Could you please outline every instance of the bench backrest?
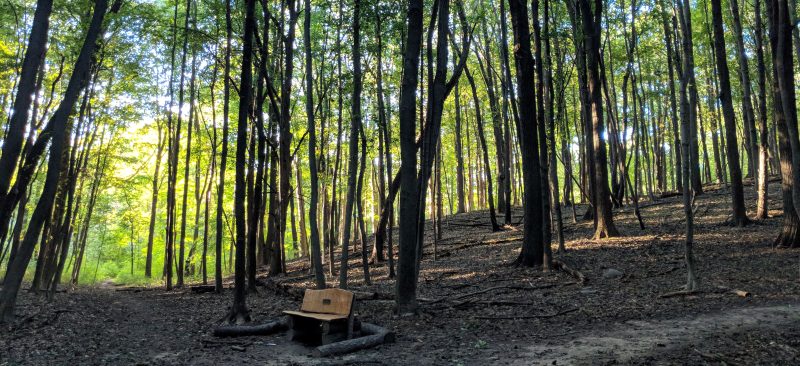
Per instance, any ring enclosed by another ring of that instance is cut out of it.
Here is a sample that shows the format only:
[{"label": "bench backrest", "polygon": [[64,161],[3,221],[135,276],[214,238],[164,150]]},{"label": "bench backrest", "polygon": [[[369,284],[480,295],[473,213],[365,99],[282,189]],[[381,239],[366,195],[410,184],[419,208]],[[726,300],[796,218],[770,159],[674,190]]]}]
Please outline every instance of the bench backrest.
[{"label": "bench backrest", "polygon": [[354,300],[354,294],[348,291],[339,289],[333,289],[315,290],[307,289],[305,292],[302,305],[300,310],[305,312],[316,313],[344,315],[350,315]]}]

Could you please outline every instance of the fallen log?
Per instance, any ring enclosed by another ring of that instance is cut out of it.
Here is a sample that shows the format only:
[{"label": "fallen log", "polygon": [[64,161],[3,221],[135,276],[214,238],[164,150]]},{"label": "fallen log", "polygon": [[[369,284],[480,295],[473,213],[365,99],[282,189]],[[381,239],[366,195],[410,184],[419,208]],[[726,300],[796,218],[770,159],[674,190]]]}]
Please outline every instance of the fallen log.
[{"label": "fallen log", "polygon": [[276,333],[282,331],[287,330],[289,321],[287,317],[282,317],[277,320],[268,323],[255,325],[224,325],[214,328],[213,335],[217,337],[233,337],[244,336],[267,335]]},{"label": "fallen log", "polygon": [[314,357],[325,357],[329,356],[349,353],[364,349],[371,348],[386,343],[392,343],[395,339],[394,333],[382,327],[369,323],[362,323],[361,330],[362,337],[347,340],[316,347],[313,352]]},{"label": "fallen log", "polygon": [[561,270],[567,273],[577,279],[580,283],[584,283],[588,281],[585,275],[581,272],[572,268],[562,261],[557,259],[552,259],[553,268],[557,270]]}]

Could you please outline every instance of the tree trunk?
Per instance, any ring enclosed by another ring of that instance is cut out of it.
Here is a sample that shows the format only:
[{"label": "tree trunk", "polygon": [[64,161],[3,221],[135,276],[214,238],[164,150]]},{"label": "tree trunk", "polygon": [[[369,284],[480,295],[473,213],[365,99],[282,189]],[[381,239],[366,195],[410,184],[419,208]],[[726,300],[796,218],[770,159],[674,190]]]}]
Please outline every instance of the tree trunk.
[{"label": "tree trunk", "polygon": [[745,209],[742,179],[739,161],[738,145],[736,134],[736,124],[730,88],[729,73],[726,55],[721,5],[721,0],[711,0],[712,10],[713,29],[715,41],[715,52],[720,84],[719,96],[722,106],[726,135],[727,135],[726,146],[730,176],[733,210],[733,223],[738,226],[745,226],[748,222]]},{"label": "tree trunk", "polygon": [[[770,39],[773,58],[773,77],[775,81],[773,85],[775,105],[775,119],[780,134],[779,143],[781,150],[781,169],[783,178],[784,196],[784,226],[783,233],[776,244],[781,247],[798,247],[798,228],[797,209],[800,205],[800,141],[798,137],[796,105],[796,100],[794,88],[794,72],[790,33],[792,26],[790,22],[789,8],[786,0],[772,0],[767,2],[767,12],[769,21]],[[791,199],[794,210],[794,218],[786,204],[789,192],[791,192]],[[787,164],[787,159],[791,159],[791,164]]]},{"label": "tree trunk", "polygon": [[49,18],[52,10],[53,0],[38,0],[33,17],[32,27],[30,33],[28,43],[22,63],[21,73],[17,85],[18,89],[13,106],[13,112],[9,119],[0,154],[0,207],[6,199],[13,174],[17,166],[23,144],[24,135],[32,98],[36,90],[36,82],[37,74],[45,57],[49,27]]},{"label": "tree trunk", "polygon": [[600,18],[602,11],[602,1],[594,0],[594,11],[588,0],[578,0],[582,20],[586,57],[588,91],[591,103],[591,124],[593,152],[592,163],[594,167],[594,173],[592,177],[594,182],[595,232],[593,237],[597,239],[618,236],[619,234],[613,221],[607,175],[607,164],[605,142],[601,136],[604,132],[602,99],[599,75]]},{"label": "tree trunk", "polygon": [[152,254],[154,237],[156,216],[157,210],[159,181],[160,179],[160,168],[161,158],[164,146],[165,139],[162,138],[162,127],[160,121],[158,124],[158,140],[155,161],[155,170],[152,183],[152,194],[147,248],[145,270],[145,276],[149,279],[152,275]]},{"label": "tree trunk", "polygon": [[475,82],[468,68],[465,73],[470,84],[473,96],[473,102],[475,107],[476,125],[481,146],[483,159],[483,163],[485,167],[485,177],[487,181],[487,190],[484,192],[488,193],[488,202],[492,231],[496,232],[500,230],[496,217],[495,207],[493,194],[493,187],[488,150],[483,125],[483,121],[481,116],[480,101],[475,83]]},{"label": "tree trunk", "polygon": [[[52,141],[50,148],[50,157],[42,193],[31,216],[24,239],[13,262],[9,264],[0,298],[0,321],[12,321],[18,292],[26,269],[33,253],[37,240],[53,206],[62,167],[62,159],[58,158],[64,154],[71,128],[69,117],[82,89],[86,84],[90,70],[93,56],[97,48],[97,41],[103,31],[103,22],[108,6],[108,0],[96,0],[94,11],[85,39],[68,84],[63,99],[48,123],[50,127],[41,133],[47,133]],[[116,3],[111,7],[111,12],[116,12],[121,4]]]},{"label": "tree trunk", "polygon": [[690,121],[690,137],[689,146],[692,165],[690,166],[692,189],[695,195],[699,195],[703,193],[699,164],[699,153],[697,135],[697,89],[694,68],[694,57],[692,33],[691,12],[690,5],[687,0],[679,0],[679,7],[678,11],[682,35],[681,42],[681,47],[683,51],[682,60],[683,64],[681,68],[687,73],[686,88],[687,97],[686,114]]},{"label": "tree trunk", "polygon": [[462,143],[462,124],[461,115],[460,92],[457,83],[454,96],[455,104],[455,126],[454,145],[457,167],[456,165],[457,200],[457,213],[462,213],[466,212],[465,203],[465,190],[464,167],[464,163]]},{"label": "tree trunk", "polygon": [[252,86],[252,71],[253,41],[255,29],[255,0],[246,0],[242,57],[242,67],[239,90],[240,98],[237,129],[234,206],[236,239],[235,244],[235,260],[234,293],[233,303],[226,321],[231,324],[241,324],[250,321],[249,311],[246,305],[246,282],[245,253],[247,240],[246,233],[245,209],[246,195],[246,184],[245,179],[247,139],[247,130],[251,109],[253,95]]},{"label": "tree trunk", "polygon": [[752,103],[749,67],[743,40],[743,35],[738,0],[729,0],[729,4],[733,22],[733,26],[737,56],[739,67],[739,76],[741,84],[742,95],[744,139],[746,148],[748,167],[748,175],[755,177],[754,170],[757,164],[757,138],[755,124],[755,115]]},{"label": "tree trunk", "polygon": [[401,163],[400,173],[401,177],[400,192],[399,241],[399,259],[397,268],[396,301],[396,311],[401,314],[406,313],[415,313],[417,309],[416,291],[418,279],[416,275],[417,271],[417,245],[419,205],[419,195],[417,181],[417,152],[415,140],[416,134],[416,93],[419,77],[420,52],[422,40],[423,0],[409,0],[407,11],[407,31],[403,59],[402,78],[400,91],[399,112]]},{"label": "tree trunk", "polygon": [[225,49],[224,84],[224,92],[222,142],[219,173],[219,179],[217,189],[216,215],[215,246],[215,293],[222,293],[222,255],[223,221],[225,186],[225,173],[227,165],[229,127],[230,80],[232,27],[231,14],[231,0],[226,0],[226,45]]},{"label": "tree trunk", "polygon": [[525,221],[524,219],[522,250],[516,262],[525,266],[542,266],[544,259],[544,235],[542,226],[543,212],[543,199],[541,191],[541,176],[538,140],[538,130],[534,89],[532,83],[535,77],[533,56],[531,52],[530,27],[529,26],[527,0],[521,1],[509,1],[513,32],[514,50],[514,56],[517,73],[517,89],[519,93],[519,103],[522,107],[519,111],[519,128],[521,157],[523,166],[523,182],[525,188],[523,202]]},{"label": "tree trunk", "polygon": [[764,33],[761,10],[762,12],[761,0],[754,0],[755,23],[754,27],[755,33],[755,41],[757,68],[757,78],[758,90],[757,94],[758,106],[759,142],[758,176],[757,187],[757,201],[756,220],[765,220],[768,216],[768,166],[769,152],[767,118],[766,70],[764,58],[764,47],[763,43]]},{"label": "tree trunk", "polygon": [[347,282],[349,250],[349,244],[353,214],[353,207],[357,189],[358,167],[359,158],[358,148],[359,134],[361,127],[361,101],[362,81],[361,66],[360,43],[360,0],[355,0],[354,4],[352,60],[353,66],[353,92],[351,102],[351,125],[350,132],[347,192],[344,216],[344,222],[339,279],[339,288],[345,289],[348,287]]}]

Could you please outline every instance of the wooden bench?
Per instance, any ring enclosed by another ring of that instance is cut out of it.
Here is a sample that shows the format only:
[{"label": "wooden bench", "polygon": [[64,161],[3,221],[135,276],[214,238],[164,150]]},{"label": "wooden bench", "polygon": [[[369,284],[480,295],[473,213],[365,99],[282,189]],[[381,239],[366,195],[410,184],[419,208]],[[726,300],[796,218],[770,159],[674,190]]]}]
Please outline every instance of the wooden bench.
[{"label": "wooden bench", "polygon": [[284,311],[283,313],[289,316],[289,329],[288,338],[293,341],[298,340],[315,344],[327,344],[345,339],[352,339],[354,330],[354,293],[344,290],[336,289],[312,290],[306,289],[300,311]]}]

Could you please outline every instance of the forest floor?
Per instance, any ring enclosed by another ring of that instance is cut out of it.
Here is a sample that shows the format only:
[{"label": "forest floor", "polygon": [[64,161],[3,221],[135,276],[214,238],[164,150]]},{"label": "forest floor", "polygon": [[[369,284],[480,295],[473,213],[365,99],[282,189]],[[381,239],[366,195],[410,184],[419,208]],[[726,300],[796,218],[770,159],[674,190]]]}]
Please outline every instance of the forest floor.
[{"label": "forest floor", "polygon": [[[435,260],[432,245],[426,246],[421,268],[419,291],[422,315],[401,318],[393,315],[393,281],[388,278],[385,262],[371,268],[372,285],[364,286],[359,255],[351,255],[350,288],[361,293],[375,293],[373,299],[357,301],[357,314],[362,320],[388,327],[397,334],[397,342],[343,356],[319,359],[311,357],[311,348],[288,342],[283,335],[217,339],[210,332],[225,314],[232,298],[230,288],[222,295],[192,293],[188,288],[169,292],[159,288],[133,288],[108,285],[59,293],[51,303],[25,292],[20,297],[17,323],[0,327],[0,365],[33,364],[39,365],[138,364],[142,365],[291,364],[527,365],[532,364],[796,364],[800,361],[800,251],[771,248],[782,221],[779,182],[770,182],[770,219],[738,229],[727,224],[731,205],[727,188],[709,185],[696,202],[696,253],[700,292],[691,296],[659,297],[685,284],[683,257],[684,216],[680,196],[641,202],[646,230],[640,230],[630,208],[615,211],[615,220],[624,238],[591,241],[591,221],[573,223],[571,207],[564,210],[566,253],[555,255],[588,278],[583,283],[563,271],[546,272],[512,266],[520,247],[521,227],[513,226],[492,234],[487,211],[456,215],[443,219],[443,238],[437,242]],[[306,259],[290,262],[288,274],[264,281],[269,284],[247,298],[255,322],[265,322],[280,315],[282,310],[298,308],[303,289],[312,286]],[[751,184],[745,190],[747,203],[756,202]],[[751,296],[741,297],[719,287],[747,291]],[[513,223],[520,223],[521,210],[514,211]],[[579,217],[586,207],[576,207]]]}]

